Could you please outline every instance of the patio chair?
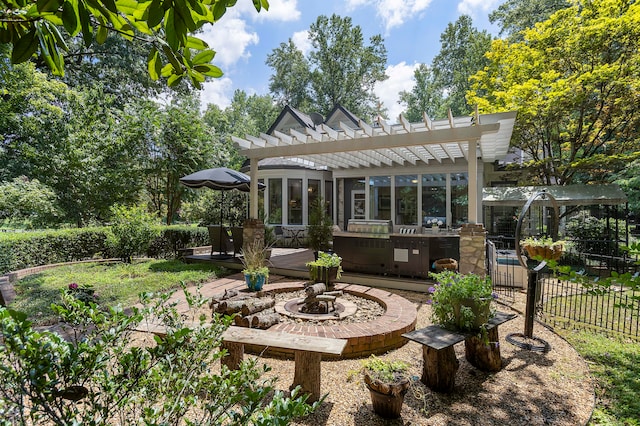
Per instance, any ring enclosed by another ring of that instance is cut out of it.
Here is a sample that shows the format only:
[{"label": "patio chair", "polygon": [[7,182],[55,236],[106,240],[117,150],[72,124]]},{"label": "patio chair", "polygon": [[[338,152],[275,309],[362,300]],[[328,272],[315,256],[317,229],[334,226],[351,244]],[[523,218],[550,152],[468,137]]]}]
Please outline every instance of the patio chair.
[{"label": "patio chair", "polygon": [[236,256],[242,252],[243,244],[243,228],[241,227],[232,227],[231,230],[234,255],[235,256]]},{"label": "patio chair", "polygon": [[234,246],[226,228],[220,225],[213,225],[208,227],[209,237],[211,244],[211,256],[213,256],[215,252],[226,255],[229,252],[234,250]]}]

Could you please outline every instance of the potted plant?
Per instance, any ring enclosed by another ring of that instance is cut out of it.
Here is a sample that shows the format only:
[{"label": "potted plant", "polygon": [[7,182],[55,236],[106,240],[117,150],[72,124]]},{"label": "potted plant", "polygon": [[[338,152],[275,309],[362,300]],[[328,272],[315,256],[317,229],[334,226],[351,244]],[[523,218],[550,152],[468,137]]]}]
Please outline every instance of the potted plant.
[{"label": "potted plant", "polygon": [[328,288],[332,287],[338,278],[339,280],[343,271],[341,265],[342,258],[335,253],[327,253],[319,250],[317,259],[306,263],[306,265],[309,269],[310,280],[313,282],[324,282]]},{"label": "potted plant", "polygon": [[400,417],[404,397],[410,386],[410,379],[407,372],[409,367],[407,363],[396,360],[384,360],[373,355],[367,359],[362,361],[362,370],[364,377],[364,381],[370,392],[374,411],[379,415],[385,418],[396,418]]},{"label": "potted plant", "polygon": [[464,331],[482,330],[484,326],[493,315],[491,307],[491,302],[496,296],[492,289],[490,277],[483,277],[473,274],[462,274],[447,270],[438,273],[430,273],[431,277],[436,281],[435,285],[429,288],[431,295],[432,321],[446,328]]},{"label": "potted plant", "polygon": [[241,259],[244,267],[243,271],[248,288],[253,291],[258,291],[262,289],[263,285],[267,283],[269,274],[269,270],[266,264],[267,256],[265,244],[260,240],[254,240],[254,241],[245,245],[242,251],[243,255]]},{"label": "potted plant", "polygon": [[566,242],[561,240],[555,241],[550,237],[543,237],[539,238],[535,237],[529,237],[520,241],[520,244],[527,253],[529,257],[539,260],[558,260],[562,255]]},{"label": "potted plant", "polygon": [[326,251],[330,249],[333,235],[332,227],[333,225],[331,218],[326,212],[326,204],[322,198],[318,198],[310,204],[309,220],[309,224],[307,227],[307,242],[309,246],[314,252],[314,255],[317,259],[317,254],[321,251]]}]

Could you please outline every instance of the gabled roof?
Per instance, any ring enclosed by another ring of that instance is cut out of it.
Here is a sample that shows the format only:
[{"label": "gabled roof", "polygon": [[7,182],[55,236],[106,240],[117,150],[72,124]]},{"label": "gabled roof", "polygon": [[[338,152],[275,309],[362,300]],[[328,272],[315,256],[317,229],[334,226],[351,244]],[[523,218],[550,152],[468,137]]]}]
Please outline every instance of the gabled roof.
[{"label": "gabled roof", "polygon": [[410,123],[401,115],[400,124],[390,125],[380,118],[374,127],[356,117],[344,108],[337,106],[330,114],[326,123],[314,125],[310,117],[290,107],[285,108],[267,134],[256,137],[249,135],[245,138],[231,137],[240,149],[240,153],[248,158],[299,158],[319,166],[326,166],[332,169],[343,169],[367,167],[394,166],[463,161],[468,160],[470,142],[478,145],[477,155],[483,162],[491,162],[504,158],[508,150],[516,116],[516,112],[511,112],[454,117],[450,112],[448,118],[433,121],[424,113],[422,122]]},{"label": "gabled roof", "polygon": [[359,128],[358,118],[345,108],[340,105],[336,105],[330,112],[327,116],[323,123],[336,130],[340,130],[340,123],[344,123],[353,129]]},{"label": "gabled roof", "polygon": [[310,116],[288,105],[286,105],[269,129],[265,134],[272,135],[275,129],[281,132],[285,132],[292,128],[297,129],[307,127],[313,129],[315,128],[315,124]]}]

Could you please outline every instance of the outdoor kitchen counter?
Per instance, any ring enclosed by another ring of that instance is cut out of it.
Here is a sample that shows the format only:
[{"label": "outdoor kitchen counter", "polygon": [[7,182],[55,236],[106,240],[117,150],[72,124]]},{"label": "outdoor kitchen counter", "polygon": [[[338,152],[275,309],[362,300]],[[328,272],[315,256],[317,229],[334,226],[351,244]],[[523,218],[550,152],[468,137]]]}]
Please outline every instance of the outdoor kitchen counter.
[{"label": "outdoor kitchen counter", "polygon": [[423,233],[410,234],[396,233],[385,234],[367,233],[361,233],[340,231],[336,231],[332,233],[334,237],[338,236],[340,237],[359,238],[385,238],[387,239],[391,237],[412,238],[418,237],[419,238],[424,238],[459,237],[458,231],[441,231],[434,233],[430,231]]},{"label": "outdoor kitchen counter", "polygon": [[388,233],[348,232],[335,232],[333,236],[333,251],[342,257],[342,266],[345,271],[428,278],[429,271],[433,271],[433,264],[436,260],[444,258],[453,258],[459,261],[459,233],[442,231],[436,233],[430,232],[419,234]]}]

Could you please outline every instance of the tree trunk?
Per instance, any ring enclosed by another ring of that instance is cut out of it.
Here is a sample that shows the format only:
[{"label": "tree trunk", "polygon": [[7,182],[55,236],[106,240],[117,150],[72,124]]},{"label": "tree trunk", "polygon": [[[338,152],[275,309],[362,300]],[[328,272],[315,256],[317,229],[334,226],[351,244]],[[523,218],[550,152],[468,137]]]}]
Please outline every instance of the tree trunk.
[{"label": "tree trunk", "polygon": [[459,367],[459,363],[456,357],[453,345],[452,345],[440,350],[433,349],[427,346],[423,346],[423,373],[421,381],[432,390],[439,392],[453,392],[455,381],[455,375]]},{"label": "tree trunk", "polygon": [[256,298],[241,300],[234,300],[222,301],[218,304],[216,308],[216,312],[225,314],[229,315],[240,312],[243,306],[248,303],[252,303],[260,299]]},{"label": "tree trunk", "polygon": [[502,363],[498,341],[498,328],[497,326],[487,330],[488,344],[486,344],[486,340],[476,335],[470,336],[465,339],[465,357],[473,366],[483,371],[493,372],[500,371]]},{"label": "tree trunk", "polygon": [[221,363],[227,366],[231,370],[235,370],[239,369],[240,365],[243,360],[244,352],[244,344],[224,341],[223,340],[222,347],[228,351],[227,355],[221,359]]},{"label": "tree trunk", "polygon": [[295,351],[295,366],[294,381],[290,388],[292,391],[298,384],[301,388],[302,393],[309,394],[307,402],[311,403],[320,400],[321,366],[321,354],[315,352]]},{"label": "tree trunk", "polygon": [[250,327],[255,328],[265,329],[275,324],[279,323],[280,319],[280,315],[272,310],[268,312],[261,312],[257,314],[246,317],[249,319]]},{"label": "tree trunk", "polygon": [[253,299],[247,300],[245,305],[242,306],[241,311],[242,315],[245,316],[258,312],[259,312],[272,307],[275,306],[275,299],[271,298],[263,298],[259,299]]},{"label": "tree trunk", "polygon": [[248,317],[246,317],[238,315],[234,319],[235,325],[242,327],[250,327],[250,322]]}]

